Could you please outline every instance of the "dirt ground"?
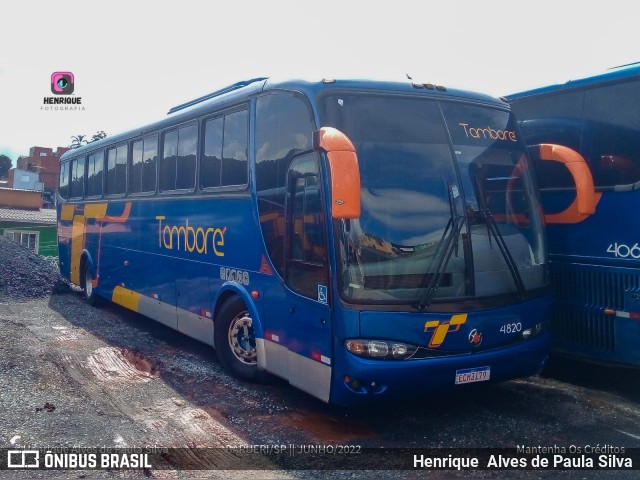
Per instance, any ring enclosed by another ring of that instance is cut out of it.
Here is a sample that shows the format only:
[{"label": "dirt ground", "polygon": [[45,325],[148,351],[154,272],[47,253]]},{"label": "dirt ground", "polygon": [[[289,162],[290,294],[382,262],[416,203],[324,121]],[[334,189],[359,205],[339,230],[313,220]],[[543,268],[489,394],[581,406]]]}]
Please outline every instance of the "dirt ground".
[{"label": "dirt ground", "polygon": [[514,448],[518,446],[609,446],[628,449],[640,449],[640,372],[633,370],[613,369],[554,359],[543,375],[473,390],[473,394],[450,393],[378,406],[349,409],[328,406],[276,379],[265,385],[244,384],[225,373],[217,363],[214,350],[150,320],[111,304],[96,308],[88,306],[77,289],[70,288],[58,275],[56,267],[0,239],[0,374],[0,437],[3,448],[110,447],[133,448],[140,447],[177,448],[168,467],[133,470],[32,470],[0,471],[0,477],[23,478],[394,478],[636,478],[637,471],[536,470],[481,471],[335,470],[280,469],[271,465],[252,470],[183,470],[179,465],[198,463],[197,449],[216,449],[220,468],[237,461],[231,450],[248,445],[355,445],[364,448]]}]

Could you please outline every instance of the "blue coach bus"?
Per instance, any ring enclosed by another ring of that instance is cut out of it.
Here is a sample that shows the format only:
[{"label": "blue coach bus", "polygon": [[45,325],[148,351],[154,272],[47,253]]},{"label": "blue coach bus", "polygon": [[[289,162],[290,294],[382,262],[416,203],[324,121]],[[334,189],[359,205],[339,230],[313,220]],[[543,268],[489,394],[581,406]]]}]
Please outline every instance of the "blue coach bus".
[{"label": "blue coach bus", "polygon": [[[635,100],[640,100],[640,63],[616,68],[594,76],[507,96],[519,121],[525,141],[531,145],[547,142],[564,145],[580,153],[589,166],[596,191],[595,215],[565,214],[575,197],[575,185],[565,169],[550,162],[534,162],[544,210],[549,215],[548,232],[552,279],[555,301],[552,329],[554,334],[553,351],[559,354],[611,365],[640,366],[640,237],[635,207],[640,198],[640,111]],[[561,225],[553,222],[559,217],[563,217]]]},{"label": "blue coach bus", "polygon": [[257,381],[274,374],[323,401],[346,405],[528,376],[540,371],[548,355],[550,302],[546,245],[539,203],[526,151],[506,101],[425,83],[347,80],[284,81],[260,78],[238,83],[171,109],[161,121],[72,150],[61,157],[58,209],[60,271],[73,283],[82,287],[89,303],[105,298],[215,347],[220,364],[238,378]]}]

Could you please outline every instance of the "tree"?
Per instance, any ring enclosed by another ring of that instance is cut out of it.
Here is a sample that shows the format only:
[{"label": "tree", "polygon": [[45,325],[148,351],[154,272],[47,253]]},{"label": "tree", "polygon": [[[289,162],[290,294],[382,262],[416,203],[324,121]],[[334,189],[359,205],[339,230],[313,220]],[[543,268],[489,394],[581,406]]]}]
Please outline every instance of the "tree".
[{"label": "tree", "polygon": [[69,146],[69,148],[73,149],[81,147],[83,145],[89,143],[85,139],[85,135],[77,135],[70,138],[72,138],[72,142]]},{"label": "tree", "polygon": [[107,135],[104,131],[100,130],[101,131],[96,132],[92,137],[87,143],[91,143],[107,137]]},{"label": "tree", "polygon": [[77,148],[102,139],[108,136],[103,130],[99,130],[92,136],[90,140],[85,139],[86,135],[80,135],[72,136],[72,142],[68,147],[72,149]]},{"label": "tree", "polygon": [[0,155],[0,178],[6,177],[8,173],[8,172],[12,167],[12,161],[8,156],[4,155]]}]

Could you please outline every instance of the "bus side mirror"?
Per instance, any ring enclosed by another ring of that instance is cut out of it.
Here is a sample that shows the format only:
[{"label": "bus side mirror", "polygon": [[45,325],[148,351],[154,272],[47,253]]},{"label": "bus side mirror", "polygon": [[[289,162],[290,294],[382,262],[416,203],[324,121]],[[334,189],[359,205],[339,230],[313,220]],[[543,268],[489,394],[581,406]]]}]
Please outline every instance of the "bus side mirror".
[{"label": "bus side mirror", "polygon": [[336,219],[355,219],[360,217],[361,211],[360,188],[360,176],[357,156],[354,145],[344,133],[337,129],[330,127],[323,127],[313,133],[313,150],[318,151],[324,151],[327,155],[331,179],[331,209],[332,217]]},{"label": "bus side mirror", "polygon": [[567,207],[564,211],[556,214],[549,214],[545,215],[545,221],[549,224],[567,224],[578,223],[587,218],[594,213],[602,193],[595,192],[595,188],[591,172],[584,158],[577,152],[567,147],[551,144],[538,144],[539,154],[539,159],[547,161],[554,161],[562,163],[569,171],[573,178],[576,188],[576,198],[572,204]]}]

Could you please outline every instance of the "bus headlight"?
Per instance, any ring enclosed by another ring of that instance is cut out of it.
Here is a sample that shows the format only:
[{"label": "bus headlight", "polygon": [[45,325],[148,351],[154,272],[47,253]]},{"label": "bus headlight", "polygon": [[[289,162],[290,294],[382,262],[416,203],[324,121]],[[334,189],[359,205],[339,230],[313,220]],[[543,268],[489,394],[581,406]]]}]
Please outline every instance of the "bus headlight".
[{"label": "bus headlight", "polygon": [[541,333],[543,329],[543,325],[542,323],[538,323],[533,327],[522,331],[522,338],[526,340],[536,336]]},{"label": "bus headlight", "polygon": [[349,339],[344,342],[346,349],[350,352],[358,356],[366,358],[394,360],[395,359],[400,360],[409,358],[417,351],[417,346],[398,342],[368,339]]}]

